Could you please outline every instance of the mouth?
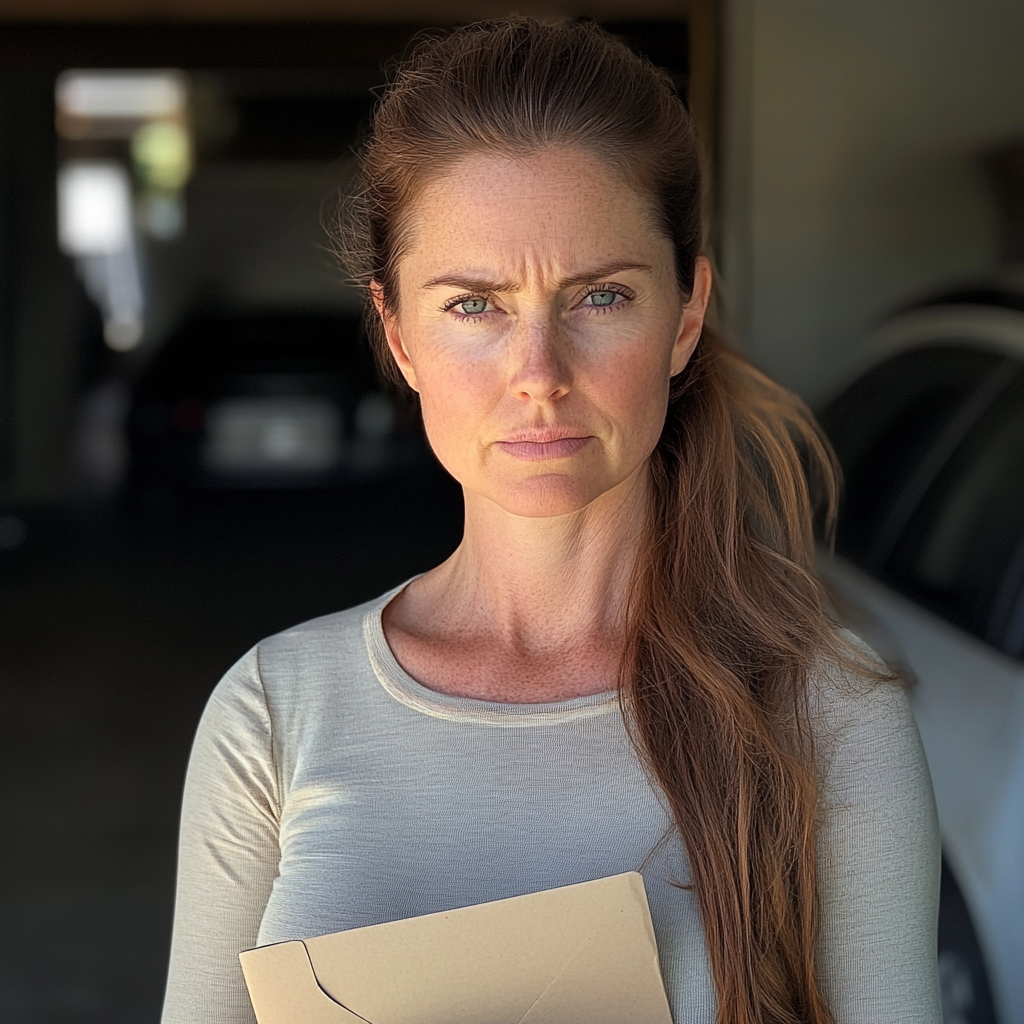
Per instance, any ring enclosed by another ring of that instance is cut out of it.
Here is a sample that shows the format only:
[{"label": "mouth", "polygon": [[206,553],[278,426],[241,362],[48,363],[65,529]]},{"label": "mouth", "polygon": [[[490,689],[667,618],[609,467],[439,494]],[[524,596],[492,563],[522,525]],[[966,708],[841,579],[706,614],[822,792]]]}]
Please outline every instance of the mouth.
[{"label": "mouth", "polygon": [[569,457],[583,449],[594,438],[590,436],[551,436],[550,431],[547,437],[540,432],[512,437],[506,440],[495,442],[496,447],[511,457],[523,461],[544,461]]}]

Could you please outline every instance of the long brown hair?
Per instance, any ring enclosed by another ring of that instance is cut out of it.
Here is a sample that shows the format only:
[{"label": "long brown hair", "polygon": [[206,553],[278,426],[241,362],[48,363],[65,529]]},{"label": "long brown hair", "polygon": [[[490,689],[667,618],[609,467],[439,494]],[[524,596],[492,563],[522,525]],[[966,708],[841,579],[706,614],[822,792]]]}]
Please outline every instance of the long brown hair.
[{"label": "long brown hair", "polygon": [[[687,851],[717,995],[719,1024],[833,1024],[817,980],[814,951],[817,926],[815,849],[818,785],[805,705],[805,682],[821,657],[846,658],[815,571],[810,480],[822,496],[827,528],[835,507],[837,476],[829,447],[804,404],[726,346],[716,332],[705,328],[693,358],[672,383],[666,424],[650,462],[652,492],[645,540],[633,579],[620,685],[623,712],[634,744],[668,802]],[[387,314],[398,312],[397,269],[406,245],[407,213],[428,181],[471,152],[529,153],[550,145],[580,146],[611,162],[652,205],[674,249],[678,283],[684,295],[692,293],[695,261],[703,246],[700,154],[692,123],[669,78],[602,29],[584,21],[548,25],[518,17],[477,24],[420,41],[391,78],[360,156],[359,188],[343,208],[339,237],[343,258],[358,281],[379,284]],[[393,368],[377,315],[369,309],[368,324],[382,366]]]}]

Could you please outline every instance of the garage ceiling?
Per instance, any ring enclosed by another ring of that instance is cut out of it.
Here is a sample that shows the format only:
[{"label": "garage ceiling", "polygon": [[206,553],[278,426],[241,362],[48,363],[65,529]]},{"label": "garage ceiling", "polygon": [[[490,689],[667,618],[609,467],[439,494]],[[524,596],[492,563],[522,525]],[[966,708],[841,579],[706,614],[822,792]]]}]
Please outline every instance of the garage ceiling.
[{"label": "garage ceiling", "polygon": [[[388,19],[431,22],[474,19],[507,14],[511,6],[499,0],[5,0],[0,7],[0,20],[96,20],[119,19],[170,20],[314,20],[325,19],[378,21]],[[558,0],[527,0],[514,5],[521,13],[540,15],[584,13],[599,19],[618,18],[684,18],[692,5],[674,0],[593,0],[580,4]]]}]

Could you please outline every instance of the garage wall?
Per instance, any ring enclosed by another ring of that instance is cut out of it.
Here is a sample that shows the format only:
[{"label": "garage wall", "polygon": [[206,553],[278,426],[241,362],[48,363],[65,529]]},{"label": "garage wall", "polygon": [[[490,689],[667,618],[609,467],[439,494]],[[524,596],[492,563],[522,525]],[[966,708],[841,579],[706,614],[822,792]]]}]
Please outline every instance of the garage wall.
[{"label": "garage wall", "polygon": [[996,262],[997,214],[978,155],[984,148],[1024,136],[1024,5],[1017,0],[787,0],[726,0],[724,15],[721,260],[733,321],[745,345],[761,365],[804,393],[814,396],[870,325],[889,308],[950,279],[984,272]]},{"label": "garage wall", "polygon": [[58,252],[56,232],[56,155],[52,127],[53,75],[43,72],[15,76],[6,71],[0,73],[0,394],[0,505],[45,503],[63,498],[69,491],[72,471],[69,447],[77,385],[81,316],[86,300],[69,262]]}]

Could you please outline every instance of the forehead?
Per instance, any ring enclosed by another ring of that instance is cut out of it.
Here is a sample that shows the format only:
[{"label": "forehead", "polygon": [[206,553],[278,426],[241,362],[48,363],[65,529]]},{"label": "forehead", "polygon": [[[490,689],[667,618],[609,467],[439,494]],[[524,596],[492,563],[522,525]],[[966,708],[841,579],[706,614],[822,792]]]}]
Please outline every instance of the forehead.
[{"label": "forehead", "polygon": [[627,253],[650,260],[671,255],[671,246],[654,228],[656,222],[649,200],[634,189],[619,170],[591,152],[564,147],[552,148],[519,157],[497,153],[471,153],[428,183],[409,212],[409,244],[406,251],[412,262],[423,265],[458,255],[465,259],[507,265],[540,260],[561,265],[599,255],[604,259]]}]

